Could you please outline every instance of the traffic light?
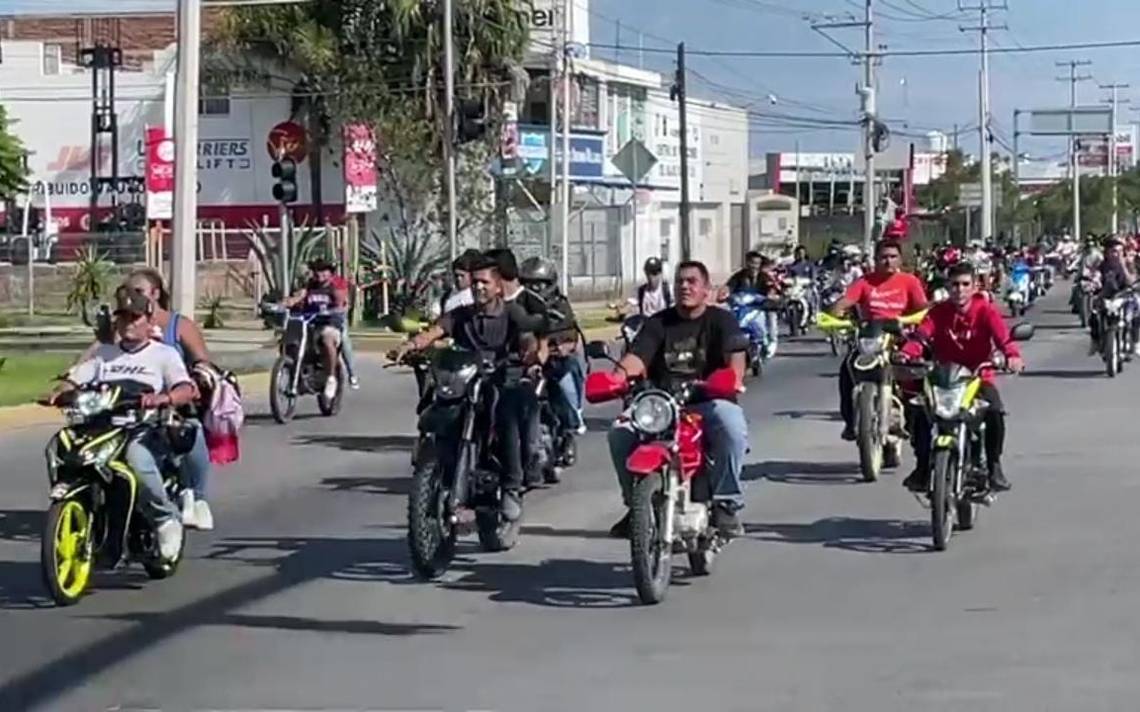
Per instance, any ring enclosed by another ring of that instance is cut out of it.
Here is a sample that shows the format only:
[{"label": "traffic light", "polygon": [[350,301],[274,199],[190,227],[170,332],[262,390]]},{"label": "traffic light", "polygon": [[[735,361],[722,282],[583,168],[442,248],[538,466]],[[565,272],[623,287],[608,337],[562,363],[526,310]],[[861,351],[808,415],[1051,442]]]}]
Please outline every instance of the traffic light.
[{"label": "traffic light", "polygon": [[458,102],[457,111],[456,144],[462,144],[472,142],[483,138],[487,130],[487,123],[484,102],[480,99],[463,99]]},{"label": "traffic light", "polygon": [[273,188],[273,198],[282,203],[291,203],[297,200],[298,193],[296,181],[297,167],[296,163],[292,158],[283,157],[274,162],[272,169],[272,175],[277,181]]}]

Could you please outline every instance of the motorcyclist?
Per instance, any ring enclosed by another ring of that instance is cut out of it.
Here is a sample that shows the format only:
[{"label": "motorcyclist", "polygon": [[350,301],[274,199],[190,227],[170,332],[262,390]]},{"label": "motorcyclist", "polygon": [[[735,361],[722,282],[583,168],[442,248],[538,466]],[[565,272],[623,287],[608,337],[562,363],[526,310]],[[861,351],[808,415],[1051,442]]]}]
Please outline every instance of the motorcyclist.
[{"label": "motorcyclist", "polygon": [[[316,331],[321,345],[322,365],[327,375],[324,387],[324,398],[331,400],[336,397],[337,390],[336,365],[338,357],[338,348],[342,346],[347,304],[347,290],[333,280],[335,270],[333,265],[325,259],[319,259],[309,262],[310,278],[305,287],[284,301],[284,307],[291,308],[301,305],[310,310],[327,309],[327,314]],[[352,359],[346,354],[346,362]]]},{"label": "motorcyclist", "polygon": [[[859,318],[877,320],[893,319],[913,314],[927,307],[927,299],[922,282],[914,275],[901,270],[901,247],[898,242],[885,240],[877,244],[875,270],[854,283],[832,309],[833,315],[842,316],[853,307],[858,307]],[[852,351],[847,354],[839,370],[839,398],[844,427],[841,437],[849,442],[855,440],[853,398],[854,381],[853,366],[856,352]]]},{"label": "motorcyclist", "polygon": [[458,256],[451,265],[454,288],[445,298],[442,305],[442,313],[447,313],[461,306],[472,304],[473,300],[471,288],[471,268],[482,259],[482,253],[474,249],[468,249]]},{"label": "motorcyclist", "polygon": [[567,432],[581,434],[585,430],[581,411],[584,394],[584,370],[579,350],[580,332],[570,301],[561,291],[558,284],[558,273],[552,261],[538,257],[527,258],[520,266],[519,273],[522,285],[541,299],[546,305],[547,322],[540,336],[546,344],[540,344],[540,354],[546,345],[556,350],[551,355],[552,378],[558,383],[562,397],[555,399],[557,412]]},{"label": "motorcyclist", "polygon": [[[49,400],[55,404],[61,394],[86,384],[135,382],[150,389],[140,397],[144,410],[167,406],[178,407],[190,404],[195,399],[195,388],[178,350],[151,339],[154,307],[146,295],[125,285],[118,288],[115,295],[114,320],[118,343],[102,343],[96,347],[89,358],[71,368],[66,378],[52,393]],[[182,525],[178,508],[167,495],[159,465],[165,454],[153,438],[153,432],[143,432],[126,446],[126,461],[138,478],[138,510],[155,526],[160,556],[169,561],[176,560],[181,551]]]},{"label": "motorcyclist", "polygon": [[646,318],[675,305],[672,292],[664,279],[662,261],[656,257],[650,257],[645,262],[643,268],[646,280],[637,290],[637,303],[638,313]]},{"label": "motorcyclist", "polygon": [[[537,344],[532,329],[532,321],[519,304],[504,300],[503,282],[496,259],[487,257],[471,266],[473,304],[461,306],[441,316],[438,321],[400,346],[392,356],[398,362],[410,352],[424,350],[441,338],[451,337],[457,348],[490,355],[499,360],[517,356],[525,366],[535,365],[537,358]],[[517,521],[522,515],[522,493],[524,480],[521,423],[523,409],[522,394],[528,389],[517,386],[503,386],[495,413],[495,428],[504,470],[501,474],[504,493],[501,503],[503,517],[510,521]]]},{"label": "motorcyclist", "polygon": [[[950,296],[948,300],[932,307],[901,351],[904,357],[919,358],[927,348],[932,360],[938,363],[957,364],[972,370],[991,360],[995,349],[1004,354],[1010,371],[1019,372],[1024,369],[1024,362],[997,307],[978,291],[978,280],[974,267],[967,261],[950,268],[948,276]],[[985,415],[985,448],[991,490],[1006,491],[1011,487],[1002,470],[1001,459],[1005,435],[1005,420],[1001,397],[995,385],[992,369],[981,373],[982,383],[978,396],[991,404]],[[910,405],[911,433],[918,466],[902,483],[912,491],[926,492],[928,488],[931,444],[931,428],[926,411]]]},{"label": "motorcyclist", "polygon": [[[181,355],[184,364],[193,376],[217,370],[211,366],[209,353],[201,330],[191,318],[170,309],[170,299],[161,274],[152,268],[141,268],[130,273],[124,283],[127,287],[143,294],[151,303],[154,330],[152,337],[173,348]],[[195,419],[197,425],[193,447],[180,459],[181,479],[186,488],[182,493],[181,510],[181,522],[188,527],[203,530],[213,530],[214,518],[208,499],[208,487],[211,471],[211,461],[200,417]]]},{"label": "motorcyclist", "polygon": [[[614,370],[630,377],[646,376],[654,385],[668,389],[681,382],[705,378],[716,370],[730,365],[736,373],[739,384],[743,382],[747,342],[729,311],[708,306],[710,283],[708,270],[702,262],[686,261],[677,266],[675,282],[678,304],[648,319],[629,350]],[[744,531],[737,514],[744,504],[740,477],[748,441],[748,429],[744,411],[737,403],[725,400],[710,400],[695,405],[694,409],[702,415],[706,438],[705,443],[712,464],[708,471],[714,501],[713,524],[725,537],[741,536]],[[632,477],[626,467],[626,459],[637,444],[637,437],[631,430],[618,424],[609,433],[609,445],[625,505],[631,505]],[[611,528],[611,535],[621,538],[629,537],[629,512]]]},{"label": "motorcyclist", "polygon": [[[1119,294],[1135,285],[1137,278],[1135,271],[1131,269],[1125,257],[1124,242],[1115,238],[1108,240],[1105,256],[1099,267],[1100,281],[1101,287],[1099,297],[1101,301],[1114,298]],[[1090,316],[1090,356],[1100,352],[1100,319],[1095,310]],[[1140,354],[1140,320],[1133,307],[1129,326],[1136,356]]]},{"label": "motorcyclist", "polygon": [[786,270],[789,276],[808,279],[814,281],[816,273],[816,265],[808,258],[806,246],[800,245],[795,248],[792,262],[787,266]]},{"label": "motorcyclist", "polygon": [[[745,267],[733,274],[721,291],[720,300],[726,300],[729,295],[742,291],[755,292],[767,298],[775,298],[780,296],[780,283],[774,272],[775,263],[758,251],[749,251],[745,258]],[[774,309],[765,312],[766,348],[768,358],[774,356],[778,345],[779,315]]]}]

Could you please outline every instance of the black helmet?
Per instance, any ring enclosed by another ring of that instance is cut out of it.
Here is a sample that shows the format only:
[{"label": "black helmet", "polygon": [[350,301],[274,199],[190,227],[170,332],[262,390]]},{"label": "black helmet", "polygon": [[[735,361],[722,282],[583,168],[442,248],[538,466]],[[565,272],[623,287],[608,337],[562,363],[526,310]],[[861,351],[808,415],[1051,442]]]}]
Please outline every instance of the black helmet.
[{"label": "black helmet", "polygon": [[552,261],[539,257],[531,257],[523,261],[519,269],[519,277],[522,282],[532,282],[553,283],[557,282],[558,276],[557,270]]},{"label": "black helmet", "polygon": [[657,257],[650,257],[644,262],[643,270],[646,274],[653,275],[661,274],[663,270],[662,261]]}]

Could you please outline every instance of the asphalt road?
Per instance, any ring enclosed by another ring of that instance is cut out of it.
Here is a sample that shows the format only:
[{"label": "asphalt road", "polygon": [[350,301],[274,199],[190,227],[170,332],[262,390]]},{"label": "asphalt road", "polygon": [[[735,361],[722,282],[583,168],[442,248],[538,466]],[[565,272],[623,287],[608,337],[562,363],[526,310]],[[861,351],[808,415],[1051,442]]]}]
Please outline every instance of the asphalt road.
[{"label": "asphalt road", "polygon": [[558,488],[528,496],[523,539],[511,553],[485,554],[469,541],[442,582],[421,584],[409,574],[404,538],[413,379],[365,364],[365,385],[336,420],[308,416],[285,428],[258,416],[244,434],[242,463],[215,473],[217,531],[191,538],[192,556],[173,580],[149,583],[139,574],[101,578],[98,590],[72,609],[50,608],[39,582],[38,541],[46,495],[41,449],[50,431],[38,429],[0,436],[0,710],[209,709],[496,710],[500,711],[667,710],[1123,710],[1136,708],[1140,635],[1135,606],[1140,587],[1138,443],[1132,402],[1140,375],[1131,371],[1110,382],[1091,358],[1058,292],[1030,315],[1041,327],[1027,350],[1031,372],[1000,384],[1011,414],[1006,469],[1015,489],[982,514],[976,531],[956,535],[947,552],[930,551],[928,514],[899,484],[905,469],[871,485],[857,481],[854,447],[839,440],[833,377],[836,363],[817,339],[791,345],[745,397],[753,439],[748,464],[747,537],[727,547],[710,578],[692,579],[679,571],[668,599],[656,608],[637,605],[630,581],[627,544],[605,537],[620,508],[602,436],[608,410],[593,410],[579,465]]}]

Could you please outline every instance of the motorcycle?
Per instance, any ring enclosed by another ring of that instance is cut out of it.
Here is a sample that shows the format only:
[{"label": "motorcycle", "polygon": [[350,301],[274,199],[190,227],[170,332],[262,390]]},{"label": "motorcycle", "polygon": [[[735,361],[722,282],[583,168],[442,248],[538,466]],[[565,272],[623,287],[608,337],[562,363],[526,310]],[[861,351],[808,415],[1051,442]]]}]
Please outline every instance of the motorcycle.
[{"label": "motorcycle", "polygon": [[501,551],[511,549],[517,542],[521,521],[507,521],[501,514],[502,490],[500,480],[502,465],[495,453],[494,410],[502,384],[519,380],[519,367],[508,360],[497,360],[472,352],[447,347],[436,352],[431,365],[432,398],[419,414],[418,428],[422,441],[413,471],[408,510],[408,537],[413,569],[423,579],[434,579],[446,570],[454,556],[457,538],[473,511],[480,543],[485,551]]},{"label": "motorcycle", "polygon": [[1023,262],[1017,262],[1011,267],[1008,284],[1006,289],[1005,300],[1009,309],[1011,316],[1016,317],[1024,316],[1028,308],[1031,298],[1031,268]]},{"label": "motorcycle", "polygon": [[542,473],[544,483],[549,484],[557,484],[561,479],[561,473],[566,468],[572,467],[576,461],[577,451],[575,433],[570,431],[564,426],[555,409],[550,396],[550,387],[558,387],[556,381],[561,375],[565,356],[552,356],[544,366],[542,375],[534,384],[540,415],[539,451],[535,454],[539,461],[536,465],[536,470]]},{"label": "motorcycle", "polygon": [[1126,357],[1132,350],[1130,326],[1132,319],[1136,318],[1134,305],[1135,293],[1129,289],[1111,298],[1101,300],[1097,318],[1100,326],[1100,351],[1108,376],[1113,379],[1123,368]]},{"label": "motorcycle", "polygon": [[1031,294],[1031,302],[1041,297],[1045,296],[1052,287],[1054,283],[1054,268],[1050,265],[1040,265],[1032,267]]},{"label": "motorcycle", "polygon": [[1100,290],[1100,281],[1098,276],[1082,276],[1075,283],[1072,291],[1071,302],[1072,310],[1078,317],[1080,325],[1083,328],[1087,326],[1094,307],[1096,296]]},{"label": "motorcycle", "polygon": [[[974,371],[957,364],[937,364],[925,363],[914,366],[924,372],[922,395],[916,398],[917,404],[924,408],[932,425],[929,488],[925,496],[930,505],[933,547],[939,551],[945,550],[954,529],[969,530],[975,526],[979,506],[990,506],[996,498],[989,488],[988,468],[985,459],[985,413],[990,404],[977,397],[982,384],[981,373],[988,369],[1004,367],[1004,359],[1000,353]],[[1020,323],[1011,330],[1011,339],[1024,342],[1032,337],[1034,330],[1032,324]]]},{"label": "motorcycle", "polygon": [[905,417],[891,362],[891,356],[904,326],[912,326],[920,323],[926,310],[901,319],[860,321],[857,326],[851,321],[837,318],[827,314],[821,315],[819,328],[826,330],[841,328],[857,329],[856,356],[853,362],[854,390],[852,395],[854,407],[856,440],[860,457],[860,470],[865,481],[870,482],[876,481],[884,468],[889,469],[898,467],[901,461],[902,439],[905,435]]},{"label": "motorcycle", "polygon": [[320,412],[326,417],[336,415],[340,410],[343,400],[346,375],[339,348],[336,369],[337,390],[333,398],[327,398],[324,393],[324,380],[327,375],[323,370],[321,347],[315,333],[317,324],[328,318],[328,312],[293,312],[279,305],[263,305],[262,310],[266,318],[274,321],[279,332],[278,346],[279,356],[271,369],[269,401],[272,414],[276,422],[283,425],[293,419],[296,411],[297,399],[302,396],[315,394]]},{"label": "motorcycle", "polygon": [[814,319],[812,301],[810,297],[813,285],[811,279],[804,277],[792,277],[782,281],[785,287],[784,296],[784,316],[789,328],[790,337],[806,334],[808,326]]},{"label": "motorcycle", "polygon": [[[634,477],[630,513],[630,544],[633,576],[639,599],[645,604],[656,604],[664,599],[671,581],[671,558],[675,549],[687,553],[693,575],[709,575],[716,557],[726,542],[711,525],[711,485],[704,473],[707,462],[703,449],[703,429],[701,417],[687,407],[701,398],[731,398],[737,394],[736,374],[730,367],[713,372],[704,382],[692,381],[671,392],[656,387],[644,381],[632,381],[618,373],[595,371],[586,380],[586,399],[593,404],[624,398],[629,406],[617,422],[639,435],[639,443],[627,459],[627,467]],[[604,342],[591,342],[586,349],[591,358],[609,358]]]},{"label": "motorcycle", "polygon": [[150,579],[165,579],[175,573],[183,557],[185,537],[178,557],[168,561],[160,555],[155,527],[136,510],[138,477],[126,461],[127,444],[137,436],[152,438],[158,449],[166,450],[170,457],[161,458],[159,463],[166,491],[172,502],[179,502],[182,490],[175,458],[191,449],[195,437],[194,426],[179,419],[171,409],[142,409],[140,399],[143,389],[132,384],[106,383],[87,385],[58,396],[54,405],[63,411],[67,424],[49,440],[45,453],[50,485],[50,502],[41,539],[41,568],[47,591],[59,606],[75,605],[89,588],[95,567],[113,569],[125,559],[140,562]]},{"label": "motorcycle", "polygon": [[767,332],[767,312],[780,309],[779,303],[753,291],[742,290],[731,294],[728,299],[730,308],[740,328],[747,335],[749,342],[747,359],[750,371],[755,378],[763,375],[764,364],[768,359],[769,336]]}]

